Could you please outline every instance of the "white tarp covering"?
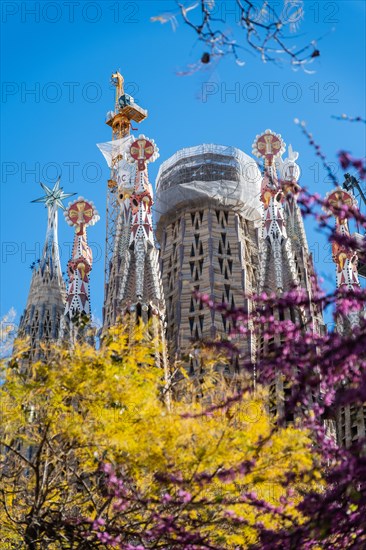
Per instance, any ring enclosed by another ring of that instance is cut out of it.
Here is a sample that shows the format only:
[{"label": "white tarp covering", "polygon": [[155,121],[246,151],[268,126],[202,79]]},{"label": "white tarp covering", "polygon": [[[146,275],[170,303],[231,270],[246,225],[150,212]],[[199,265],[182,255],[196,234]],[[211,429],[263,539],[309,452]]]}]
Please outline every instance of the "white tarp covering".
[{"label": "white tarp covering", "polygon": [[[118,187],[120,186],[125,187],[130,187],[134,182],[136,170],[136,163],[132,164],[127,162],[125,153],[130,145],[135,139],[133,135],[126,136],[128,137],[117,140],[97,144],[97,146],[103,155],[112,171],[111,176],[116,182]],[[122,156],[122,160],[121,158],[116,165],[114,162],[117,156]]]},{"label": "white tarp covering", "polygon": [[[198,200],[207,197],[217,200],[221,204],[238,209],[247,219],[256,220],[261,217],[261,206],[260,196],[262,177],[256,161],[237,148],[210,144],[205,144],[200,146],[188,148],[179,151],[160,166],[156,182],[156,196],[155,209],[157,220],[161,216],[185,202]],[[233,167],[231,172],[235,177],[227,179],[228,167]],[[216,158],[206,154],[217,155]]]},{"label": "white tarp covering", "polygon": [[135,139],[133,135],[128,135],[127,137],[120,139],[102,143],[97,144],[97,146],[100,150],[104,157],[109,167],[112,168],[113,159],[115,159],[118,155],[122,155],[125,158],[124,154],[127,150],[128,147]]}]

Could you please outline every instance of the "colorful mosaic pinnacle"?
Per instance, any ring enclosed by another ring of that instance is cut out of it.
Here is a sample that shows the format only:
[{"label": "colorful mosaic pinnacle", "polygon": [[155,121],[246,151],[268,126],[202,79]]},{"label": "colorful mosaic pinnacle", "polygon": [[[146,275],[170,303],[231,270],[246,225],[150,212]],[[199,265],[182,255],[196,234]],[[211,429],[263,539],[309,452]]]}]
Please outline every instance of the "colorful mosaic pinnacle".
[{"label": "colorful mosaic pinnacle", "polygon": [[72,257],[68,264],[69,287],[65,309],[65,315],[72,321],[82,317],[90,317],[90,310],[89,275],[92,268],[92,252],[87,243],[86,227],[93,225],[100,219],[92,201],[87,201],[83,197],[79,197],[76,202],[70,203],[64,214],[67,223],[75,228],[75,232]]},{"label": "colorful mosaic pinnacle", "polygon": [[281,156],[285,151],[285,144],[280,134],[277,134],[267,129],[263,134],[257,135],[254,142],[253,141],[252,150],[253,154],[260,158],[263,158],[265,163],[265,167],[268,168],[274,165],[275,159]]},{"label": "colorful mosaic pinnacle", "polygon": [[136,271],[135,276],[135,290],[137,300],[142,300],[144,294],[145,266],[149,248],[154,246],[152,215],[151,209],[153,202],[152,188],[148,178],[147,167],[147,163],[155,161],[159,157],[158,149],[153,140],[147,139],[144,135],[140,135],[139,138],[132,143],[127,153],[127,161],[131,163],[137,163],[137,168],[133,191],[129,198],[129,203],[131,219],[131,231],[129,245],[134,250]]},{"label": "colorful mosaic pinnacle", "polygon": [[159,150],[156,146],[154,140],[148,140],[145,136],[141,134],[138,139],[134,141],[131,145],[129,150],[129,154],[127,154],[127,161],[132,163],[137,162],[139,172],[140,171],[144,171],[146,167],[146,162],[154,162],[159,156]]},{"label": "colorful mosaic pinnacle", "polygon": [[[353,290],[360,285],[358,278],[357,264],[358,260],[357,253],[344,243],[333,240],[332,249],[333,259],[337,267],[337,286],[346,288],[349,290]],[[352,193],[338,186],[331,192],[327,194],[326,198],[329,206],[327,212],[332,214],[336,220],[336,230],[339,235],[345,237],[345,241],[350,236],[350,233],[345,208],[357,207],[357,202]]]}]

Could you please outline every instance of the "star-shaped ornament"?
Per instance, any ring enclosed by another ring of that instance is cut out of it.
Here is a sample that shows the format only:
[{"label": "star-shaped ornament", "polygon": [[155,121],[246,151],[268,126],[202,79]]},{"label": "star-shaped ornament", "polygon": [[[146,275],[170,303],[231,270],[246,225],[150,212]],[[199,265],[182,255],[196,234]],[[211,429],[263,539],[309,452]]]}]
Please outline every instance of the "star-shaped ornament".
[{"label": "star-shaped ornament", "polygon": [[45,192],[44,196],[30,202],[35,203],[44,203],[48,207],[52,207],[54,204],[65,211],[65,207],[62,202],[65,199],[75,195],[77,193],[64,193],[62,188],[60,186],[60,177],[58,179],[53,188],[53,189],[49,188],[46,184],[40,183],[41,186]]}]

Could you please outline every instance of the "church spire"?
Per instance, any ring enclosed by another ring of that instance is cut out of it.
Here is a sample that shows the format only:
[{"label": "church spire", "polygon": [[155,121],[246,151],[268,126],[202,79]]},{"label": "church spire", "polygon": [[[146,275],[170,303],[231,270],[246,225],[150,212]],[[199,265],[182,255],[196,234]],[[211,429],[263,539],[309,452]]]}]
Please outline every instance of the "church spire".
[{"label": "church spire", "polygon": [[124,160],[124,152],[127,146],[132,141],[131,132],[132,121],[138,123],[144,120],[148,115],[147,111],[135,103],[134,98],[125,92],[124,87],[124,77],[117,71],[111,75],[111,81],[115,88],[115,101],[114,110],[107,113],[106,119],[106,123],[112,130],[112,141],[97,145],[106,159],[111,172],[107,188],[106,225],[105,268],[105,289],[104,300],[106,299],[111,266],[111,260],[113,255],[119,212],[119,205],[116,199],[118,187],[120,183],[120,178],[125,179],[128,175],[123,164],[127,164]]},{"label": "church spire", "polygon": [[35,203],[44,203],[47,208],[48,218],[46,236],[41,258],[32,266],[33,270],[29,294],[25,310],[20,321],[18,338],[30,337],[30,344],[29,363],[47,357],[47,344],[52,341],[57,342],[61,336],[61,326],[66,294],[66,290],[61,270],[58,241],[58,208],[64,209],[63,200],[75,194],[73,193],[64,193],[61,187],[59,178],[52,189],[41,182],[45,195],[33,201]]},{"label": "church spire", "polygon": [[[334,216],[336,221],[335,236],[340,238],[335,238],[332,242],[332,250],[333,260],[336,266],[337,284],[337,289],[357,292],[360,286],[358,275],[358,257],[357,252],[346,244],[347,239],[351,236],[347,217],[344,215],[343,206],[351,208],[357,208],[357,202],[351,191],[348,191],[338,186],[326,196],[328,207],[326,211]],[[350,311],[343,317],[339,316],[337,323],[337,328],[340,333],[346,330],[350,331],[359,325],[360,319],[358,311]]]},{"label": "church spire", "polygon": [[137,320],[141,318],[146,322],[153,314],[163,318],[165,314],[165,308],[158,262],[158,253],[154,240],[152,218],[153,190],[148,178],[147,163],[155,160],[158,156],[158,150],[153,141],[142,135],[127,148],[124,155],[126,160],[132,167],[129,177],[119,179],[120,183],[117,196],[120,209],[118,220],[107,295],[105,305],[104,330],[114,325],[127,314],[132,315]]},{"label": "church spire", "polygon": [[[127,323],[131,331],[141,322],[147,326],[151,337],[158,343],[155,356],[156,365],[162,367],[167,377],[167,363],[165,339],[165,304],[158,260],[158,251],[155,244],[152,219],[153,192],[148,176],[147,163],[154,161],[158,156],[158,150],[153,141],[141,134],[137,140],[133,140],[123,153],[123,163],[119,165],[117,198],[119,209],[114,247],[104,308],[103,333],[119,322]],[[127,162],[131,167],[130,172],[126,171]]]},{"label": "church spire", "polygon": [[[347,242],[351,237],[346,208],[357,209],[358,205],[353,192],[338,186],[326,195],[326,206],[322,209],[335,217],[336,225],[332,240],[332,254],[336,269],[336,279],[338,291],[345,291],[357,295],[360,285],[358,274],[358,255],[355,249]],[[363,406],[357,403],[349,403],[339,407],[336,412],[337,438],[339,445],[348,447],[365,438],[366,432],[366,419]],[[364,312],[359,310],[357,306],[344,313],[338,313],[336,317],[336,332],[348,336],[356,334]],[[345,384],[342,389],[346,391],[350,389],[349,385]],[[344,185],[347,184],[347,174],[345,174],[346,181]]]},{"label": "church spire", "polygon": [[[262,214],[262,233],[260,241],[259,292],[280,297],[285,293],[294,289],[303,290],[310,299],[305,306],[289,306],[283,310],[274,308],[273,315],[276,320],[289,321],[299,324],[304,330],[317,334],[324,332],[324,323],[321,312],[313,296],[315,288],[315,275],[306,237],[300,209],[297,203],[297,198],[300,188],[298,184],[300,170],[296,162],[299,153],[293,151],[290,145],[288,149],[288,158],[283,161],[282,156],[285,150],[285,145],[280,134],[267,130],[263,134],[257,135],[253,145],[253,153],[264,160],[264,174],[262,182],[261,200],[263,205]],[[287,408],[287,397],[293,391],[279,372],[270,385],[270,411],[289,422],[294,420],[292,411]],[[258,348],[261,355],[268,355],[277,347],[281,346],[287,334],[279,330],[269,342],[261,334]]]},{"label": "church spire", "polygon": [[79,326],[83,327],[90,319],[90,306],[89,275],[92,268],[92,251],[87,242],[87,227],[94,224],[99,220],[99,216],[92,202],[80,197],[74,202],[69,204],[68,208],[64,213],[66,222],[75,229],[72,257],[68,264],[68,269],[69,283],[67,297],[64,314],[69,325],[71,340],[74,340],[74,327]]},{"label": "church spire", "polygon": [[64,209],[63,200],[74,195],[76,193],[64,193],[62,188],[60,188],[60,177],[57,181],[52,189],[42,183],[39,183],[45,192],[45,195],[30,202],[33,203],[43,203],[46,205],[48,212],[48,219],[45,243],[43,249],[42,258],[40,259],[39,266],[42,273],[47,269],[48,269],[51,278],[62,278],[59,254],[58,237],[58,208]]},{"label": "church spire", "polygon": [[293,316],[317,333],[322,330],[323,321],[320,313],[312,302],[314,273],[311,255],[308,246],[301,212],[297,203],[297,199],[300,189],[298,182],[300,175],[300,167],[296,164],[299,154],[293,150],[291,144],[288,148],[288,157],[283,161],[282,156],[285,151],[285,144],[280,135],[275,133],[267,129],[263,134],[257,135],[253,145],[253,153],[257,156],[264,159],[264,174],[262,184],[261,200],[263,205],[262,216],[262,231],[259,292],[274,293],[278,295],[296,288],[305,290],[310,298],[309,311],[303,310],[299,319],[299,311],[293,312]]},{"label": "church spire", "polygon": [[139,324],[146,325],[149,335],[157,344],[155,356],[156,365],[162,367],[167,378],[167,363],[165,337],[165,304],[159,266],[158,250],[155,244],[152,219],[153,193],[148,174],[147,165],[158,157],[158,149],[153,141],[141,134],[137,140],[130,134],[131,122],[139,122],[147,118],[147,112],[136,104],[131,96],[125,93],[123,86],[123,78],[118,71],[111,76],[116,89],[115,110],[107,114],[107,123],[112,129],[112,142],[97,144],[112,171],[108,184],[107,207],[106,266],[106,277],[102,335],[106,334],[109,328],[121,322],[129,326],[132,339],[134,330]]},{"label": "church spire", "polygon": [[262,184],[261,199],[263,206],[262,244],[260,274],[260,291],[280,293],[285,290],[286,283],[284,279],[284,265],[288,250],[286,246],[288,239],[286,227],[284,208],[284,196],[281,185],[278,181],[275,160],[285,152],[285,145],[280,135],[267,129],[263,134],[257,135],[253,145],[253,153],[264,160],[264,174]]}]

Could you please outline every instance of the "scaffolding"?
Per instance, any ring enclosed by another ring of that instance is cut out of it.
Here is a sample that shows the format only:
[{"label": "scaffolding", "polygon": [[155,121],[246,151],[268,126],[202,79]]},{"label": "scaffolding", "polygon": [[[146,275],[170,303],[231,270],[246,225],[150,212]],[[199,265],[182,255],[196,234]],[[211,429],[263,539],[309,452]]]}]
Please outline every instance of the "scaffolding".
[{"label": "scaffolding", "polygon": [[134,98],[124,92],[124,77],[117,71],[111,75],[111,82],[116,87],[115,96],[115,103],[114,110],[107,113],[105,123],[112,128],[112,141],[104,143],[98,144],[99,148],[106,160],[111,172],[107,187],[106,222],[105,276],[104,295],[105,301],[107,291],[111,261],[113,253],[119,207],[116,199],[118,186],[126,181],[131,175],[131,168],[127,165],[126,158],[126,150],[133,140],[130,134],[131,130],[131,121],[137,122],[141,122],[148,116],[148,112],[135,103]]},{"label": "scaffolding", "polygon": [[[262,176],[256,162],[242,151],[236,148],[212,144],[205,144],[180,150],[161,165],[156,179],[155,210],[157,221],[156,235],[160,245],[161,270],[167,309],[167,334],[172,357],[184,358],[189,353],[187,367],[191,376],[200,371],[200,356],[193,353],[192,342],[202,339],[226,338],[232,331],[232,323],[223,315],[217,311],[205,312],[196,293],[207,295],[217,303],[225,303],[250,311],[251,305],[245,295],[256,291],[258,256],[258,227],[262,222],[262,204],[260,199]],[[250,357],[254,360],[254,338],[249,334],[235,340],[239,354],[228,368],[228,374],[236,376],[239,357]]]},{"label": "scaffolding", "polygon": [[133,135],[129,135],[124,138],[97,144],[97,146],[103,155],[111,171],[108,183],[106,210],[106,238],[105,261],[105,290],[109,279],[110,266],[113,254],[119,207],[116,197],[116,192],[120,184],[125,184],[134,180],[134,166],[130,164],[126,161],[126,151],[134,139]]},{"label": "scaffolding", "polygon": [[187,148],[180,150],[161,165],[156,180],[156,194],[155,209],[157,221],[173,208],[178,208],[188,202],[194,202],[201,199],[209,198],[224,206],[239,210],[241,215],[249,220],[259,220],[261,208],[260,193],[262,176],[256,162],[242,151],[237,148],[211,144],[204,144],[199,146]]}]

